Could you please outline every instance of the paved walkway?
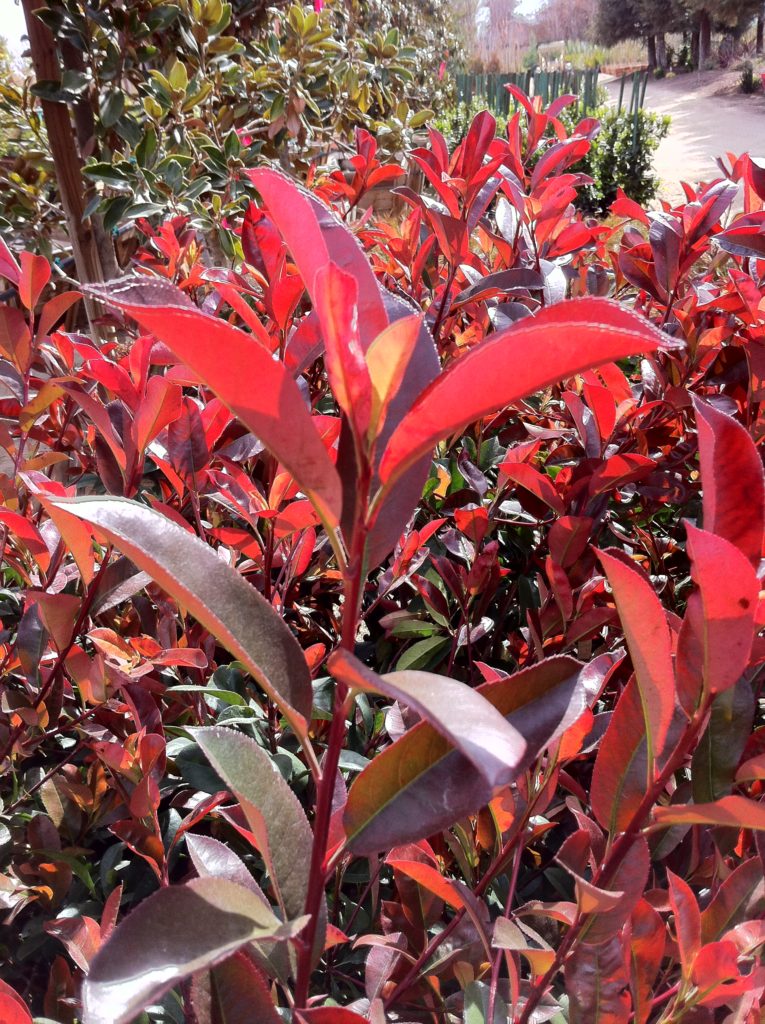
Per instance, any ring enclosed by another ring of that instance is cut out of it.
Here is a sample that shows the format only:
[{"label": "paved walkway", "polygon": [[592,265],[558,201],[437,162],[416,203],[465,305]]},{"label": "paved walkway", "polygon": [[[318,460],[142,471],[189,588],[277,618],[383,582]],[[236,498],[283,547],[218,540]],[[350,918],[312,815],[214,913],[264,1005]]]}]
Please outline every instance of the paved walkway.
[{"label": "paved walkway", "polygon": [[[672,122],[669,135],[662,143],[656,155],[655,166],[661,180],[660,197],[671,200],[682,198],[681,180],[694,183],[719,177],[720,172],[714,158],[731,152],[737,155],[747,151],[755,156],[765,156],[765,96],[762,91],[750,96],[736,92],[740,72],[717,72],[679,74],[676,78],[659,80],[649,79],[645,104],[648,109],[670,115]],[[609,95],[618,97],[618,83],[612,82],[607,85]]]}]

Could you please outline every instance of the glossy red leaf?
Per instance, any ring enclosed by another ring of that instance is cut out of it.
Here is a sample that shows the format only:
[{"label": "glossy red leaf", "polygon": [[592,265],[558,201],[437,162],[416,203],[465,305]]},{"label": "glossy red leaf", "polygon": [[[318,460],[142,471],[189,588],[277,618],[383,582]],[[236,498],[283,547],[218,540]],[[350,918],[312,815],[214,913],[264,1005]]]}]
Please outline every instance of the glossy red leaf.
[{"label": "glossy red leaf", "polygon": [[140,455],[160,432],[180,415],[183,401],[183,395],[180,386],[168,380],[164,377],[155,375],[149,378],[138,408],[135,413],[133,425],[133,436],[136,450]]},{"label": "glossy red leaf", "polygon": [[273,700],[277,703],[300,735],[304,734],[310,717],[312,702],[310,675],[301,650],[287,626],[270,605],[235,569],[222,561],[211,547],[152,509],[128,500],[116,498],[85,497],[78,499],[55,499],[50,502],[56,508],[97,528],[140,569],[148,573],[165,590],[193,614],[235,657],[240,659]]},{"label": "glossy red leaf", "polygon": [[667,874],[669,885],[669,898],[674,916],[675,931],[679,949],[681,963],[684,976],[688,977],[695,958],[701,946],[701,917],[698,904],[691,888],[684,880],[668,869]]},{"label": "glossy red leaf", "polygon": [[654,770],[650,762],[663,751],[675,704],[675,681],[672,657],[672,642],[665,612],[648,579],[615,548],[598,552],[598,557],[605,571],[614,596],[636,676],[649,741],[648,754],[648,772]]},{"label": "glossy red leaf", "polygon": [[99,286],[90,286],[88,290],[106,304],[124,311],[171,349],[272,452],[286,467],[313,501],[329,528],[338,526],[341,506],[340,481],[293,376],[254,339],[222,319],[210,316],[193,306],[183,292],[164,281],[135,277]]},{"label": "glossy red leaf", "polygon": [[20,255],[20,274],[18,283],[19,297],[23,305],[29,310],[34,310],[44,289],[50,280],[51,274],[51,268],[48,260],[42,256],[23,251]]},{"label": "glossy red leaf", "polygon": [[739,795],[730,795],[712,803],[680,805],[659,806],[654,809],[653,818],[656,825],[663,827],[675,825],[710,825],[738,829],[749,829],[757,831],[765,831],[765,804]]},{"label": "glossy red leaf", "polygon": [[748,665],[755,633],[755,621],[759,591],[759,582],[753,568],[740,549],[722,537],[697,528],[685,521],[692,576],[699,589],[702,609],[701,634],[697,639],[701,658],[701,677],[708,693],[719,693],[735,685]]},{"label": "glossy red leaf", "polygon": [[761,456],[745,428],[733,419],[694,396],[693,400],[696,413],[703,494],[703,525],[705,530],[722,537],[738,547],[756,568],[759,564],[763,548],[763,532],[765,528],[765,481]]},{"label": "glossy red leaf", "polygon": [[630,1018],[629,973],[622,936],[615,936],[601,945],[577,945],[565,964],[566,993],[569,998],[569,1024],[627,1024]]},{"label": "glossy red leaf", "polygon": [[591,804],[598,822],[613,835],[628,826],[645,793],[648,770],[645,720],[637,680],[633,676],[619,699],[599,748],[594,767],[591,785]]},{"label": "glossy red leaf", "polygon": [[265,167],[247,171],[248,176],[266,203],[270,215],[287,245],[308,291],[316,305],[318,283],[316,274],[331,261],[355,280],[358,291],[359,327],[363,349],[389,324],[381,292],[369,263],[355,238],[338,217],[319,200],[281,172]]},{"label": "glossy red leaf", "polygon": [[331,262],[317,270],[315,281],[316,308],[322,328],[325,344],[325,364],[330,385],[340,408],[353,425],[356,437],[363,440],[369,427],[372,401],[372,385],[361,345],[358,302],[359,292],[355,279]]},{"label": "glossy red leaf", "polygon": [[526,318],[493,336],[450,365],[418,398],[394,431],[381,462],[380,477],[386,488],[421,456],[432,451],[437,442],[479,419],[501,410],[520,398],[590,367],[655,349],[668,340],[646,320],[607,300],[586,298],[566,302],[544,309],[534,316]]},{"label": "glossy red leaf", "polygon": [[0,980],[0,1019],[5,1024],[32,1024],[33,1020],[30,1011],[19,995],[4,981]]}]

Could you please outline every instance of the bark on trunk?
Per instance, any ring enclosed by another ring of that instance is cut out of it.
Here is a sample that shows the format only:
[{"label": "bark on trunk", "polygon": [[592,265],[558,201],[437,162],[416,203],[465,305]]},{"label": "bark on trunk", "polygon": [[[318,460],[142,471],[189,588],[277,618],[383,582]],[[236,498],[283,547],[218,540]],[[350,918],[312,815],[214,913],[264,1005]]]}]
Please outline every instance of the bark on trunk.
[{"label": "bark on trunk", "polygon": [[699,69],[704,70],[706,63],[710,57],[711,53],[711,18],[708,10],[705,9],[701,11],[699,21]]},{"label": "bark on trunk", "polygon": [[765,6],[762,6],[757,18],[756,39],[756,54],[762,54],[765,47]]},{"label": "bark on trunk", "polygon": [[[86,187],[82,174],[82,161],[77,148],[72,121],[66,104],[42,100],[41,105],[56,176],[59,194],[67,225],[78,277],[82,283],[99,283],[107,278],[91,222],[84,218]],[[22,0],[34,69],[37,80],[60,80],[61,72],[53,36],[48,27],[32,13],[39,8],[38,0]],[[85,308],[92,328],[98,312],[91,299],[85,299]]]},{"label": "bark on trunk", "polygon": [[698,69],[700,66],[699,58],[700,44],[700,34],[696,29],[691,36],[691,63],[693,67]]},{"label": "bark on trunk", "polygon": [[667,69],[667,56],[666,39],[663,32],[656,35],[656,52],[657,66],[665,70]]},{"label": "bark on trunk", "polygon": [[649,70],[655,69],[657,65],[657,54],[656,37],[653,35],[649,35],[647,39],[648,61],[648,66]]}]

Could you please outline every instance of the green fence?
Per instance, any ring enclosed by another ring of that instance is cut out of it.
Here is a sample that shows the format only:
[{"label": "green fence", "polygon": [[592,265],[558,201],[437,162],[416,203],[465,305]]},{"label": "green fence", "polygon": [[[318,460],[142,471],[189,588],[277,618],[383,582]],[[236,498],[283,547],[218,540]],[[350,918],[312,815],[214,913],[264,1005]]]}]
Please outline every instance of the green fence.
[{"label": "green fence", "polygon": [[495,113],[507,116],[516,104],[505,88],[508,83],[517,86],[529,95],[540,96],[546,104],[562,95],[573,94],[579,97],[579,108],[582,113],[593,110],[598,104],[597,88],[598,78],[597,69],[538,72],[468,74],[456,74],[457,100],[469,104],[474,97],[485,97],[488,106]]},{"label": "green fence", "polygon": [[[504,87],[508,84],[516,85],[530,96],[541,96],[546,105],[562,95],[573,94],[578,97],[578,113],[583,114],[593,111],[598,105],[598,69],[537,72],[469,74],[461,73],[456,75],[457,101],[470,104],[474,97],[485,98],[488,107],[496,114],[506,116],[518,105]],[[617,110],[625,109],[633,120],[637,134],[639,114],[644,102],[648,79],[647,71],[637,71],[620,78]]]}]

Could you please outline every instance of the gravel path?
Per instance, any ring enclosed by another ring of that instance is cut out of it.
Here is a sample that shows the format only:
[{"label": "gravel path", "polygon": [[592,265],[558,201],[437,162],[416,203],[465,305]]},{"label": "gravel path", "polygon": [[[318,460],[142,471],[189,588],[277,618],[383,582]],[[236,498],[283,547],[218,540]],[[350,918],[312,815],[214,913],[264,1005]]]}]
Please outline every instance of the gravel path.
[{"label": "gravel path", "polygon": [[[737,155],[747,151],[754,156],[765,157],[765,96],[762,92],[749,96],[736,92],[740,73],[716,71],[681,75],[668,79],[648,81],[645,105],[648,109],[670,115],[672,120],[669,136],[662,143],[656,155],[655,166],[661,180],[660,198],[673,200],[682,198],[681,180],[694,183],[719,177],[720,172],[714,158],[731,152]],[[618,82],[606,84],[611,98],[618,97]]]}]

